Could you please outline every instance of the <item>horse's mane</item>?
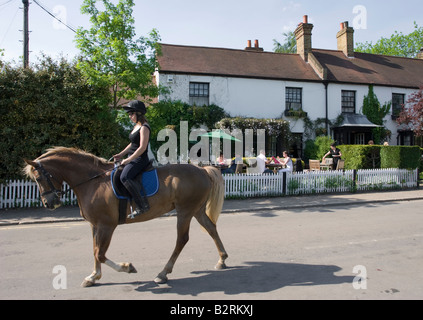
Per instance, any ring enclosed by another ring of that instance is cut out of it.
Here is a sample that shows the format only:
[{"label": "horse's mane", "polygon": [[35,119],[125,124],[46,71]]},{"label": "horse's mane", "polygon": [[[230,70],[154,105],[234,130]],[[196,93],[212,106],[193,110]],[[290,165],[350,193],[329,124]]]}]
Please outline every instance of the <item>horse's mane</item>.
[{"label": "horse's mane", "polygon": [[[72,148],[57,146],[59,147],[53,147],[46,150],[47,151],[34,161],[38,161],[54,156],[58,156],[71,155],[80,156],[84,158],[91,159],[94,166],[105,165],[111,164],[105,159],[94,155],[85,151],[76,148]],[[32,166],[28,165],[23,169],[23,173],[30,178],[33,179]]]},{"label": "horse's mane", "polygon": [[40,160],[54,155],[58,155],[58,156],[67,154],[71,154],[78,155],[89,158],[92,158],[95,164],[109,164],[106,159],[99,157],[87,152],[80,149],[75,148],[71,148],[58,146],[59,147],[55,147],[47,149],[45,153],[35,160]]}]

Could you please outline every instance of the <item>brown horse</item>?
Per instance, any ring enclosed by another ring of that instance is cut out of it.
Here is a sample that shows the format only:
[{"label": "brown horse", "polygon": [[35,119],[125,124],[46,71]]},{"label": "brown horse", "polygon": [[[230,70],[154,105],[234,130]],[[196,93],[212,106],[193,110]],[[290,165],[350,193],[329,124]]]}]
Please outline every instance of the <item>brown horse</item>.
[{"label": "brown horse", "polygon": [[[56,147],[49,150],[34,161],[26,160],[27,165],[24,170],[27,176],[37,181],[39,189],[44,206],[50,209],[54,209],[60,206],[61,188],[63,181],[67,182],[73,189],[77,197],[81,216],[90,223],[92,227],[95,263],[93,272],[82,283],[83,287],[91,286],[101,278],[101,262],[120,272],[135,273],[136,269],[129,263],[115,263],[106,257],[106,252],[108,248],[114,231],[118,224],[118,212],[119,202],[113,192],[110,180],[110,175],[114,164],[78,149],[60,147]],[[177,211],[177,239],[175,248],[169,260],[162,271],[158,275],[154,282],[163,283],[167,282],[167,274],[171,273],[176,260],[189,238],[189,228],[192,217],[196,218],[200,224],[214,240],[220,256],[216,269],[225,269],[225,260],[228,256],[217,232],[216,223],[222,208],[224,197],[224,189],[222,176],[217,168],[209,167],[201,168],[187,164],[175,164],[161,167],[157,169],[160,187],[157,193],[149,198],[150,210],[134,219],[127,219],[127,223],[142,222],[156,218],[174,209]]]}]

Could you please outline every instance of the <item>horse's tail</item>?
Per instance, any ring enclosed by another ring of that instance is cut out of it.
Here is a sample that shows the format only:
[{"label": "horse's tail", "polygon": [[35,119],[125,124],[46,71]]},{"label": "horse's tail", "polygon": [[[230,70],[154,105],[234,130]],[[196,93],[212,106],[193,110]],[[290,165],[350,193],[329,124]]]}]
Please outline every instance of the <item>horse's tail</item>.
[{"label": "horse's tail", "polygon": [[206,205],[206,214],[212,222],[216,225],[217,221],[222,209],[224,200],[225,190],[224,185],[224,181],[221,174],[219,170],[213,167],[204,167],[210,178],[212,183],[212,187]]}]

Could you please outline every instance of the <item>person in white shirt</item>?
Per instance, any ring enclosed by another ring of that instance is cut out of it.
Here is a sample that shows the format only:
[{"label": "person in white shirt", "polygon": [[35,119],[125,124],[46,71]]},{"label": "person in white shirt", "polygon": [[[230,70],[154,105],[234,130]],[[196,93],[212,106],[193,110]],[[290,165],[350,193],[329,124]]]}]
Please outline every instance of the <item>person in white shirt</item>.
[{"label": "person in white shirt", "polygon": [[261,150],[259,155],[256,157],[257,163],[257,168],[258,172],[263,174],[268,173],[272,173],[274,172],[269,169],[266,169],[266,164],[270,163],[269,159],[268,161],[265,155],[265,151],[263,150]]},{"label": "person in white shirt", "polygon": [[284,165],[287,167],[285,168],[281,169],[277,172],[281,174],[284,172],[287,172],[292,173],[293,171],[293,163],[291,159],[288,155],[288,153],[287,151],[283,151],[283,155],[284,159],[280,161],[282,165]]}]

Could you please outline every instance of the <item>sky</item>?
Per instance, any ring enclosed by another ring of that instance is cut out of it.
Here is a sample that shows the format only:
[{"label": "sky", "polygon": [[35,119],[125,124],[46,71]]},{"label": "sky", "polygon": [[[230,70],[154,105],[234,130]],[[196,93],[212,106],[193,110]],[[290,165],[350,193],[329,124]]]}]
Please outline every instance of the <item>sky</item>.
[{"label": "sky", "polygon": [[[423,27],[423,5],[421,0],[405,0],[401,1],[385,0],[354,0],[350,1],[340,0],[215,0],[211,1],[197,0],[135,0],[134,15],[137,36],[146,35],[154,28],[159,31],[162,43],[172,44],[243,49],[247,46],[247,41],[258,39],[260,46],[266,51],[273,51],[274,47],[273,39],[284,42],[283,32],[293,31],[306,14],[314,27],[312,33],[312,48],[337,49],[336,33],[340,30],[340,22],[347,21],[355,28],[354,43],[370,41],[375,42],[382,37],[389,37],[396,31],[408,34],[414,30],[414,22]],[[38,57],[43,53],[56,58],[62,55],[71,59],[79,53],[74,41],[75,33],[61,24],[42,9],[35,2],[30,0],[29,11],[29,34],[30,62],[36,62]],[[22,0],[0,0],[0,49],[4,49],[4,60],[20,63],[23,52],[22,38],[23,20]],[[89,17],[81,14],[80,9],[83,0],[34,0],[74,29],[82,27],[88,30],[90,26]],[[111,0],[116,4],[119,0]]]}]

